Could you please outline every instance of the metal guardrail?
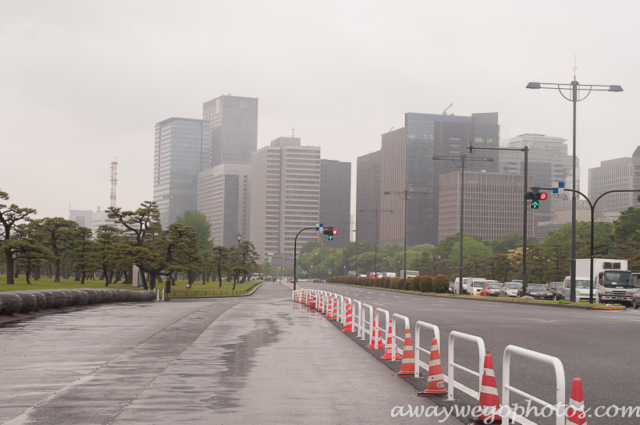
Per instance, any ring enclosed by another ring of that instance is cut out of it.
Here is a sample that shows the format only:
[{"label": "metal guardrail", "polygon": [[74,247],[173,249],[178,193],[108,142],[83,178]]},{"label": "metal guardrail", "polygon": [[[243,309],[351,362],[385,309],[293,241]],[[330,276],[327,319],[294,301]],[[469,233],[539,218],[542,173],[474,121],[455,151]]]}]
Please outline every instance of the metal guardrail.
[{"label": "metal guardrail", "polygon": [[358,330],[362,330],[362,334],[358,336],[365,340],[366,340],[366,336],[367,332],[366,325],[368,324],[369,326],[370,344],[371,345],[375,339],[375,333],[373,323],[374,325],[374,318],[373,309],[371,305],[364,303],[362,305],[364,312],[369,311],[369,317],[370,321],[368,323],[365,319],[365,314],[363,313],[361,318],[361,322]]},{"label": "metal guardrail", "polygon": [[[429,368],[428,361],[425,363],[420,363],[420,353],[423,352],[430,356],[431,351],[421,347],[420,342],[421,338],[420,329],[428,329],[432,330],[437,341],[440,345],[440,331],[438,326],[436,325],[421,321],[417,321],[415,325],[415,346],[414,350],[415,364],[415,376],[416,378],[420,377],[420,367],[422,367],[428,372]],[[431,348],[431,344],[429,344],[429,348]],[[445,375],[444,378],[448,379]]]},{"label": "metal guardrail", "polygon": [[[448,346],[448,396],[447,400],[454,401],[454,389],[457,388],[461,390],[476,399],[479,399],[479,395],[482,385],[482,375],[484,367],[484,361],[486,353],[485,344],[483,339],[477,336],[472,335],[456,331],[451,331],[449,335]],[[479,367],[478,372],[455,363],[455,338],[477,343],[479,355]],[[460,383],[455,381],[454,374],[456,368],[478,377],[478,392]]]},{"label": "metal guardrail", "polygon": [[[396,361],[396,352],[401,355],[404,355],[404,350],[405,338],[397,336],[396,331],[396,326],[398,322],[397,321],[392,324],[391,328],[392,332],[392,349],[393,347],[392,354],[392,361]],[[393,319],[403,319],[405,323],[405,331],[408,330],[410,331],[410,322],[408,317],[395,313],[393,313],[392,316]],[[398,348],[396,340],[399,340],[403,342],[403,349]]]},{"label": "metal guardrail", "polygon": [[[565,381],[565,375],[562,362],[556,357],[512,345],[510,345],[505,348],[503,360],[502,396],[503,406],[509,406],[510,396],[510,391],[527,399],[558,412],[558,409],[565,409],[565,392],[566,388]],[[527,393],[512,386],[510,381],[511,355],[514,354],[544,363],[553,365],[556,376],[556,404],[553,405],[532,395]],[[510,410],[509,417],[518,423],[527,424],[533,423],[528,420],[516,414]],[[556,425],[563,425],[566,419],[565,414],[556,414]]]},{"label": "metal guardrail", "polygon": [[[361,333],[360,324],[360,318],[362,315],[362,303],[358,300],[354,299],[352,302],[352,313],[353,327],[352,325],[353,332],[357,332],[357,337],[359,337]],[[357,306],[357,315],[356,312],[356,304]]]},{"label": "metal guardrail", "polygon": [[[377,317],[378,321],[378,326],[373,329],[382,331],[379,333],[381,340],[382,344],[385,345],[385,342],[388,336],[388,331],[390,319],[390,315],[388,311],[384,309],[380,308],[376,308],[375,313]],[[381,322],[381,313],[382,311],[385,315],[386,319],[384,323],[385,323],[384,329],[383,330],[380,326]],[[382,338],[382,332],[384,332],[385,338]]]}]

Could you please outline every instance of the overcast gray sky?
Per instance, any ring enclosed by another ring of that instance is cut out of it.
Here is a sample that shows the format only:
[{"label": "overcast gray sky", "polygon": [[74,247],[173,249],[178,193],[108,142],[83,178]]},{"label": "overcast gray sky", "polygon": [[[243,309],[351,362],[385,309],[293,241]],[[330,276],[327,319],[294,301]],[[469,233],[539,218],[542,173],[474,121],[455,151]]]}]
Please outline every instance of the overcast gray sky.
[{"label": "overcast gray sky", "polygon": [[528,81],[571,82],[576,54],[579,83],[623,85],[625,93],[595,93],[578,105],[578,153],[582,166],[582,188],[586,191],[587,170],[603,160],[629,156],[640,143],[637,121],[640,108],[640,27],[637,23],[640,2],[627,1],[367,1],[188,1],[88,1],[26,1],[0,0],[0,189],[9,192],[12,202],[37,209],[40,216],[68,216],[68,209],[108,208],[110,192],[110,162],[119,157],[118,205],[128,210],[152,198],[154,124],[169,117],[202,118],[202,103],[224,94],[259,98],[258,148],[294,129],[305,145],[321,145],[323,158],[352,162],[354,175],[356,157],[379,149],[381,133],[403,126],[405,112],[440,113],[452,102],[455,115],[468,115],[475,112],[498,112],[502,140],[530,131],[572,139],[572,107],[557,92],[525,90]]}]

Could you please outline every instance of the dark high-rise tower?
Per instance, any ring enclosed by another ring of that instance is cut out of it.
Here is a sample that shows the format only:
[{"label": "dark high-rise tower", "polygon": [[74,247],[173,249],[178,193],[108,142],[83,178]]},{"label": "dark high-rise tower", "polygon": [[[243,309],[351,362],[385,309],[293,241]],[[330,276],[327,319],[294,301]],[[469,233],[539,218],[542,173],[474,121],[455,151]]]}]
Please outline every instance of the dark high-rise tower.
[{"label": "dark high-rise tower", "polygon": [[257,150],[258,102],[257,98],[240,97],[225,95],[204,103],[203,108],[203,119],[210,123],[211,150],[211,159],[210,168],[224,163],[247,164],[251,163],[251,154]]},{"label": "dark high-rise tower", "polygon": [[340,249],[345,247],[350,241],[350,237],[349,233],[350,229],[351,173],[351,163],[334,160],[329,160],[321,159],[321,166],[320,197],[320,210],[319,221],[325,225],[333,227],[339,232],[338,237],[328,243],[328,246]]},{"label": "dark high-rise tower", "polygon": [[[464,153],[467,157],[465,166],[467,171],[498,172],[499,163],[497,152],[487,151],[476,151],[470,155],[468,147],[471,143],[478,147],[499,147],[498,113],[485,113],[473,114],[469,117],[461,116],[433,114],[405,113],[405,128],[383,135],[381,192],[406,190],[427,193],[423,196],[414,196],[407,201],[407,246],[429,243],[435,246],[438,242],[439,196],[439,176],[452,172],[459,171],[460,161],[444,160],[433,160],[433,156],[458,156]],[[402,235],[397,232],[402,231],[405,214],[383,214],[380,218],[380,229],[395,229],[393,235],[383,230],[380,240],[381,244],[402,240]],[[404,202],[397,196],[382,196],[381,201],[381,208],[404,213]],[[495,157],[495,162],[473,161],[473,157]],[[403,171],[398,176],[398,169]]]}]

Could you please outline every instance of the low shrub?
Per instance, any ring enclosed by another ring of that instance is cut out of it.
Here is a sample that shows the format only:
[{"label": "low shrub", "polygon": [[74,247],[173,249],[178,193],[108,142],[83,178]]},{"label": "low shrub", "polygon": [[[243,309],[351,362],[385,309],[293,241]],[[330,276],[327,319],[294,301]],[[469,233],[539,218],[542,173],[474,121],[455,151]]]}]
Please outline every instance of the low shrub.
[{"label": "low shrub", "polygon": [[432,276],[428,275],[420,277],[420,291],[423,292],[429,292],[432,290],[433,278]]},{"label": "low shrub", "polygon": [[433,292],[438,293],[448,293],[449,285],[449,279],[446,275],[440,274],[439,274],[433,279],[432,286]]}]

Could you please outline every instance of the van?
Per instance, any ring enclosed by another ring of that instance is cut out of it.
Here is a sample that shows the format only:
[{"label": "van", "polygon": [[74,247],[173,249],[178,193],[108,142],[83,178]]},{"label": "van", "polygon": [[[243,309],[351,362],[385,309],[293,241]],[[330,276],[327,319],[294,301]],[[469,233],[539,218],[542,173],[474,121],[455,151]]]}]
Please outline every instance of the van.
[{"label": "van", "polygon": [[[469,292],[468,287],[471,283],[475,289],[475,284],[472,284],[473,281],[481,281],[481,283],[479,282],[478,294],[482,287],[487,280],[483,278],[473,277],[463,277],[463,294],[468,294]],[[459,277],[454,280],[454,293],[459,295]]]},{"label": "van", "polygon": [[[590,297],[590,277],[576,277],[576,302],[583,300],[589,301]],[[565,300],[571,300],[571,277],[567,276],[564,280],[563,286],[562,295]],[[594,285],[594,290],[593,295],[594,299],[598,299],[597,298],[598,291]]]}]

